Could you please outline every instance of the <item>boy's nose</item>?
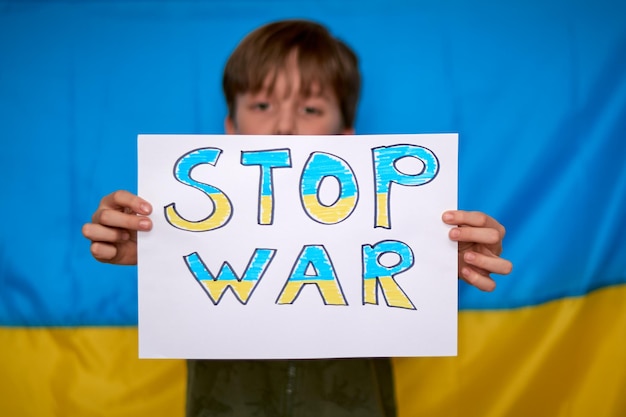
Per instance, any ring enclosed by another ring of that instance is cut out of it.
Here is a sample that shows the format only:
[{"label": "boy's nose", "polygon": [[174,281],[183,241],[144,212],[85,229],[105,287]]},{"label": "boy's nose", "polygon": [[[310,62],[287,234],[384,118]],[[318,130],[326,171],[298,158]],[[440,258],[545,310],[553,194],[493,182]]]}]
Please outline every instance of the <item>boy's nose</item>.
[{"label": "boy's nose", "polygon": [[290,135],[297,134],[296,118],[294,114],[290,111],[282,111],[278,116],[276,121],[274,134],[279,135]]}]

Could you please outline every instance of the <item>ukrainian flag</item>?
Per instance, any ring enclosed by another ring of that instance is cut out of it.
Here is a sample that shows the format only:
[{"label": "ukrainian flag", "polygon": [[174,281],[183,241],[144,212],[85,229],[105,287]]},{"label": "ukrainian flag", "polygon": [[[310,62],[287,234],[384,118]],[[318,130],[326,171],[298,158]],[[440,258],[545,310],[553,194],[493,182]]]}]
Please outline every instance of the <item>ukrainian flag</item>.
[{"label": "ukrainian flag", "polygon": [[493,2],[452,0],[447,2],[359,1],[154,1],[79,2],[0,1],[0,220],[0,416],[183,416],[186,369],[183,361],[137,360],[137,269],[99,264],[89,256],[89,244],[79,233],[103,195],[117,189],[136,190],[136,135],[140,133],[222,133],[225,108],[220,89],[222,64],[243,35],[261,24],[280,18],[305,17],[323,22],[359,52],[365,85],[356,127],[359,133],[402,133],[459,132],[460,144],[460,207],[488,212],[508,227],[504,255],[516,264],[512,275],[497,278],[498,288],[490,295],[460,284],[459,355],[454,358],[394,359],[400,417],[427,416],[572,416],[626,416],[626,220],[626,3],[603,0]]}]

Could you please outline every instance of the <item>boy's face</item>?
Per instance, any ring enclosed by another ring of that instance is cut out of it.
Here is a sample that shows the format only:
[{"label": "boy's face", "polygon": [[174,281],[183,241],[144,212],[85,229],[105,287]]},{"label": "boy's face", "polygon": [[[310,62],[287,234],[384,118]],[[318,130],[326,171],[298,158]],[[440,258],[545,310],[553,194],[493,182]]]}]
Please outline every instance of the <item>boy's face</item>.
[{"label": "boy's face", "polygon": [[320,135],[353,134],[355,129],[344,127],[337,99],[331,88],[325,88],[322,93],[320,86],[313,84],[310,96],[304,96],[301,91],[301,77],[297,66],[295,53],[288,60],[284,71],[277,73],[273,88],[270,93],[269,86],[272,80],[269,75],[265,81],[263,89],[256,94],[248,93],[241,94],[236,98],[234,118],[226,117],[225,128],[227,134],[274,135],[282,134],[303,135]]}]

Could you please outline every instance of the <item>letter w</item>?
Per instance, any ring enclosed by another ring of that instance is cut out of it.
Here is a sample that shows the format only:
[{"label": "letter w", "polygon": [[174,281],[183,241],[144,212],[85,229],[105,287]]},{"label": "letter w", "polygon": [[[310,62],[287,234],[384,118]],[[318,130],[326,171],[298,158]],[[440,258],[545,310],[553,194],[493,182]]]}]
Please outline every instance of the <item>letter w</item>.
[{"label": "letter w", "polygon": [[224,262],[219,272],[216,277],[212,274],[203,262],[199,255],[195,252],[183,257],[187,266],[196,279],[200,284],[215,306],[218,305],[227,288],[230,288],[240,302],[245,305],[254,291],[258,283],[264,274],[275,254],[276,249],[256,249],[247,266],[242,278],[239,278],[228,262]]}]

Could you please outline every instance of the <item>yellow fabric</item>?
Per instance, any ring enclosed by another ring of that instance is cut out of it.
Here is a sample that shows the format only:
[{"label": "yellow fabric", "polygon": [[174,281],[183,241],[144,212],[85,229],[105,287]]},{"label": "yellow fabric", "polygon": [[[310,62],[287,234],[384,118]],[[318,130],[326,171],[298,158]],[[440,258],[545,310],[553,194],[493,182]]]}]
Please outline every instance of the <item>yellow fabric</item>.
[{"label": "yellow fabric", "polygon": [[[459,356],[454,358],[394,358],[399,417],[517,417],[586,417],[590,416],[623,417],[626,413],[626,286],[617,286],[597,291],[585,297],[559,300],[539,306],[505,311],[485,311],[461,312],[459,319]],[[185,362],[181,360],[137,360],[137,328],[102,328],[42,329],[0,328],[0,416],[82,416],[136,417],[149,416],[183,417],[184,413],[186,374]]]},{"label": "yellow fabric", "polygon": [[184,417],[186,366],[183,360],[137,360],[137,328],[126,328],[78,328],[64,329],[42,328],[36,329],[14,328],[0,328],[0,416],[39,417],[75,416],[86,417],[152,417],[157,416]]},{"label": "yellow fabric", "polygon": [[587,417],[591,416],[626,417],[626,285],[602,289],[583,297],[558,300],[539,306],[506,311],[462,312],[459,318],[459,356],[452,358],[414,358],[394,359],[394,366],[400,417],[543,417]]}]

